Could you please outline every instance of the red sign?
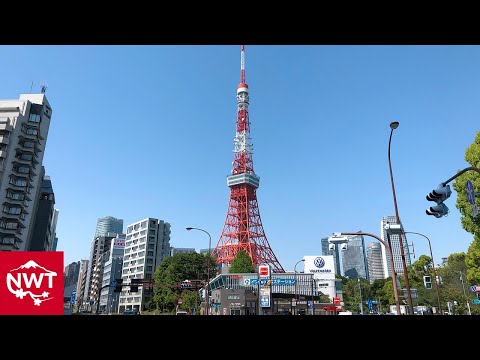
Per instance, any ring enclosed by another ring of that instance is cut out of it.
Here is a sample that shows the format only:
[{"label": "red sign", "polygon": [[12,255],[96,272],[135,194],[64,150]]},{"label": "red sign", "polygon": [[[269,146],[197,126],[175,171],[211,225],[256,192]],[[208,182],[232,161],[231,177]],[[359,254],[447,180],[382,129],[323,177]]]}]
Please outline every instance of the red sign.
[{"label": "red sign", "polygon": [[267,265],[263,265],[259,266],[259,273],[260,277],[269,277],[270,275],[270,267]]},{"label": "red sign", "polygon": [[334,297],[334,303],[335,305],[339,305],[341,303],[341,299],[337,297]]},{"label": "red sign", "polygon": [[242,275],[230,275],[229,278],[232,279],[238,279],[242,278]]},{"label": "red sign", "polygon": [[14,252],[0,252],[0,315],[64,315],[64,275],[63,252],[16,251]]}]

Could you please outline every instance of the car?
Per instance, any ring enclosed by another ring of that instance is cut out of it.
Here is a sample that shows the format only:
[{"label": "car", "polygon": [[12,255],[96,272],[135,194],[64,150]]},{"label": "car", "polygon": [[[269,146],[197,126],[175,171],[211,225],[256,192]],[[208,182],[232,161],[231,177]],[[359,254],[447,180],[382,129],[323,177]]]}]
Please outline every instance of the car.
[{"label": "car", "polygon": [[138,315],[138,311],[135,309],[131,310],[126,310],[121,314],[126,315]]},{"label": "car", "polygon": [[176,312],[176,315],[189,315],[187,311],[184,311],[180,310]]}]

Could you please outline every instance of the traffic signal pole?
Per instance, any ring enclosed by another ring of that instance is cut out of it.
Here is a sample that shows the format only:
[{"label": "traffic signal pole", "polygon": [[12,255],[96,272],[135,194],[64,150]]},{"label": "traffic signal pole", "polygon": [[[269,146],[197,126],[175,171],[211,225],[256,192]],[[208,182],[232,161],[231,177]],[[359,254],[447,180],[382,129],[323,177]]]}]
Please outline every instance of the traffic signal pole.
[{"label": "traffic signal pole", "polygon": [[457,173],[457,174],[453,176],[449,179],[442,183],[440,183],[444,186],[445,186],[450,182],[459,176],[468,171],[472,171],[471,170],[475,171],[480,174],[480,169],[475,167],[468,167]]}]

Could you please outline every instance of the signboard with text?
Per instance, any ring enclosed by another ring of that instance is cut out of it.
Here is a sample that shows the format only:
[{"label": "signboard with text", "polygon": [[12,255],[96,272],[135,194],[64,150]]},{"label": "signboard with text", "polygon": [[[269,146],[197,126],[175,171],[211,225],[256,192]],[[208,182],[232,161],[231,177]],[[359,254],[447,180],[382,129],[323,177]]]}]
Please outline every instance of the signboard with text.
[{"label": "signboard with text", "polygon": [[271,300],[270,289],[268,288],[260,288],[260,306],[263,307],[268,307],[272,306],[270,304]]}]

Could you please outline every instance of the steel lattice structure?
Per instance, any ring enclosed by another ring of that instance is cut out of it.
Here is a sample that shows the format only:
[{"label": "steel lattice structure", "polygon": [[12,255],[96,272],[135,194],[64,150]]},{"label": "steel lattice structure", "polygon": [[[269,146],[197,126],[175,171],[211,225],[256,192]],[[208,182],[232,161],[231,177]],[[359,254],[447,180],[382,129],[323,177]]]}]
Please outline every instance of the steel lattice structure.
[{"label": "steel lattice structure", "polygon": [[237,108],[236,135],[234,141],[234,156],[231,175],[227,177],[227,185],[231,188],[230,198],[224,228],[217,244],[212,253],[216,258],[217,263],[229,266],[232,262],[239,250],[243,249],[250,257],[254,266],[265,264],[270,265],[273,272],[285,272],[272,250],[265,235],[261,219],[257,200],[256,191],[259,186],[259,177],[255,174],[253,166],[253,147],[250,136],[250,125],[248,109],[249,103],[249,93],[248,86],[245,81],[245,47],[241,45],[241,80],[237,90]]}]

